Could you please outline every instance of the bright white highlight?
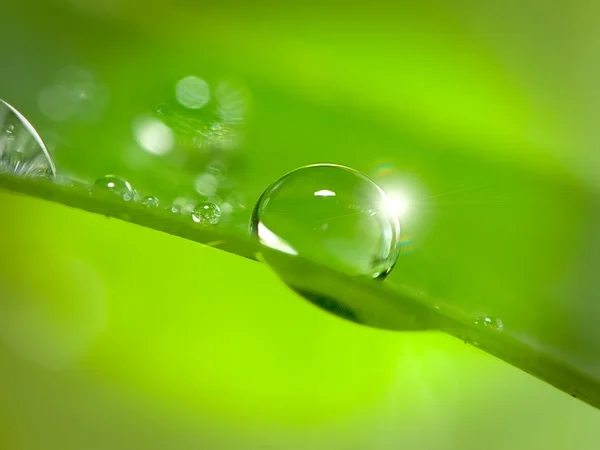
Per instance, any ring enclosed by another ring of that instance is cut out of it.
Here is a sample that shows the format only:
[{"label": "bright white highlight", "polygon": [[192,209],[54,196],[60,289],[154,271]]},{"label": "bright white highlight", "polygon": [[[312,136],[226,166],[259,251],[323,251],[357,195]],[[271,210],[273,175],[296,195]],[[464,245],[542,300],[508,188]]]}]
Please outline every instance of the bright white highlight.
[{"label": "bright white highlight", "polygon": [[409,211],[411,206],[410,202],[407,197],[403,194],[398,192],[390,192],[387,196],[384,207],[386,212],[391,215],[401,218],[406,216]]},{"label": "bright white highlight", "polygon": [[287,254],[296,256],[299,253],[285,241],[277,236],[270,230],[261,222],[259,222],[258,227],[258,235],[260,240],[262,244],[273,249],[280,251]]},{"label": "bright white highlight", "polygon": [[324,189],[325,190],[321,190],[314,192],[314,196],[327,197],[332,197],[336,196],[336,193],[330,190]]},{"label": "bright white highlight", "polygon": [[173,131],[166,125],[158,119],[150,117],[146,117],[139,120],[134,123],[134,135],[137,142],[142,148],[150,153],[157,155],[163,155],[171,151],[175,143],[175,137]]}]

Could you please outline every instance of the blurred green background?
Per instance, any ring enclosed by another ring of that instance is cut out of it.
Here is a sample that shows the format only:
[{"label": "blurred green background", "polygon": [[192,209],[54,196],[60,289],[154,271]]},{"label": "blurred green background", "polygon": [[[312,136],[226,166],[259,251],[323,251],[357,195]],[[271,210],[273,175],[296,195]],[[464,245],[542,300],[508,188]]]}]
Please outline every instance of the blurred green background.
[{"label": "blurred green background", "polygon": [[[156,195],[164,205],[184,205],[214,198],[230,207],[220,227],[245,234],[250,210],[263,189],[281,175],[304,164],[331,162],[348,165],[369,175],[389,193],[407,197],[412,205],[403,223],[403,253],[386,283],[411,286],[476,318],[483,314],[503,319],[506,332],[597,380],[600,376],[597,290],[598,240],[597,151],[598,7],[592,2],[518,2],[430,1],[403,6],[374,1],[358,9],[339,3],[216,5],[188,1],[162,2],[68,0],[64,1],[25,1],[3,6],[0,22],[2,64],[0,96],[26,114],[48,144],[59,173],[88,183],[109,172],[127,178],[142,195]],[[600,419],[597,411],[466,344],[439,333],[390,333],[358,326],[322,312],[290,291],[264,265],[144,228],[37,200],[2,194],[0,200],[1,233],[5,238],[0,277],[0,441],[9,449],[230,448],[517,448],[597,448]],[[206,81],[212,95],[206,106],[194,111],[182,107],[177,85],[189,75]]]}]

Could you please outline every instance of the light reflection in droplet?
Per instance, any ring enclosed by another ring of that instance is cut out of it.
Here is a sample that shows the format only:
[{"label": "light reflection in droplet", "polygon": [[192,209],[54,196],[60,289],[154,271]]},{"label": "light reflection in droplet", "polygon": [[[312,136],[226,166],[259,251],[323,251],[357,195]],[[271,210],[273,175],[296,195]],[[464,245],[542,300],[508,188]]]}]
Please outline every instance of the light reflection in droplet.
[{"label": "light reflection in droplet", "polygon": [[261,243],[269,247],[294,256],[298,255],[298,252],[287,242],[276,235],[270,230],[262,223],[258,223],[258,227],[257,229],[259,238]]},{"label": "light reflection in droplet", "polygon": [[170,152],[173,148],[175,143],[175,136],[172,130],[166,125],[158,119],[150,117],[143,117],[134,122],[133,128],[135,139],[142,148],[150,153],[157,155],[163,155]]},{"label": "light reflection in droplet", "polygon": [[330,190],[324,189],[322,190],[316,191],[314,194],[314,196],[327,197],[332,197],[336,196],[336,193]]},{"label": "light reflection in droplet", "polygon": [[410,209],[410,203],[406,195],[400,192],[387,190],[386,194],[387,194],[385,209],[389,214],[402,218],[406,217],[406,216]]}]

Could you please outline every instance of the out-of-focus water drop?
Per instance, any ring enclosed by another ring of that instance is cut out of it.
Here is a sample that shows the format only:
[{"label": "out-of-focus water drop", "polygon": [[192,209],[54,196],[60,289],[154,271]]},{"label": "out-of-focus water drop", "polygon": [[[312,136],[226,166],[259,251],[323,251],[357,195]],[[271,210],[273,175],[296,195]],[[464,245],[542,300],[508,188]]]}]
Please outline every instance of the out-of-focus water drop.
[{"label": "out-of-focus water drop", "polygon": [[214,93],[218,103],[218,113],[223,122],[230,124],[238,124],[243,122],[248,108],[248,101],[243,91],[237,86],[228,81],[221,81],[217,86]]},{"label": "out-of-focus water drop", "polygon": [[56,122],[72,121],[79,122],[95,122],[101,118],[108,104],[109,98],[109,93],[107,88],[96,81],[92,73],[82,67],[72,66],[63,68],[56,73],[55,82],[43,88],[38,96],[38,107],[45,116]]},{"label": "out-of-focus water drop", "polygon": [[210,88],[206,81],[194,76],[188,76],[178,81],[176,88],[176,98],[179,103],[189,109],[200,109],[211,100]]},{"label": "out-of-focus water drop", "polygon": [[214,195],[217,191],[219,183],[217,177],[210,173],[206,172],[198,175],[194,181],[194,187],[197,193],[204,196],[209,197]]},{"label": "out-of-focus water drop", "polygon": [[197,205],[192,214],[192,219],[197,223],[205,224],[214,225],[218,224],[221,218],[221,211],[218,205],[210,202],[202,203]]},{"label": "out-of-focus water drop", "polygon": [[41,138],[29,121],[16,109],[6,102],[0,99],[0,172],[13,174],[21,177],[52,178],[56,176],[56,169],[48,151]]},{"label": "out-of-focus water drop", "polygon": [[343,166],[331,164],[319,164],[300,168],[285,175],[266,189],[255,206],[251,221],[251,231],[265,246],[293,255],[298,255],[352,276],[384,277],[392,270],[399,253],[400,226],[398,217],[390,211],[389,200],[384,192],[373,182],[360,172]]},{"label": "out-of-focus water drop", "polygon": [[175,135],[171,129],[161,121],[155,118],[149,117],[142,117],[134,122],[133,127],[134,136],[138,144],[146,151],[155,155],[163,155],[168,153],[173,149],[175,142]]},{"label": "out-of-focus water drop", "polygon": [[132,200],[134,196],[134,191],[129,182],[128,181],[113,175],[107,175],[100,178],[95,181],[92,187],[92,193],[96,195],[115,195],[126,201]]},{"label": "out-of-focus water drop", "polygon": [[150,208],[156,208],[159,206],[159,202],[158,198],[151,196],[147,196],[149,197],[145,197],[142,201],[142,204]]}]

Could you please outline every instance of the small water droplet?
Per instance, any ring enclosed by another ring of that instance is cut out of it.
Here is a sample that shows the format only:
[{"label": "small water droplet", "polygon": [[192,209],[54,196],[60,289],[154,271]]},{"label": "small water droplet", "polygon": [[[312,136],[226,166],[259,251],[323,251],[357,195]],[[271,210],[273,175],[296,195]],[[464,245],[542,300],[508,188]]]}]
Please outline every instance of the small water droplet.
[{"label": "small water droplet", "polygon": [[219,223],[221,216],[221,212],[219,206],[213,203],[208,202],[206,203],[202,203],[196,206],[192,215],[193,220],[197,223],[215,225]]},{"label": "small water droplet", "polygon": [[132,200],[134,195],[134,191],[128,181],[113,175],[107,175],[95,181],[92,187],[92,193],[98,195],[116,195],[126,201]]},{"label": "small water droplet", "polygon": [[44,143],[29,121],[17,110],[12,106],[0,99],[0,173],[7,173],[22,177],[54,178],[56,174],[55,166]]},{"label": "small water droplet", "polygon": [[142,201],[142,204],[150,208],[157,208],[159,205],[159,200],[155,197],[151,196],[147,196],[149,197],[145,197]]},{"label": "small water droplet", "polygon": [[197,193],[204,196],[209,197],[216,194],[219,185],[218,180],[213,174],[209,173],[200,173],[196,178],[194,182],[194,186]]},{"label": "small water droplet", "polygon": [[251,231],[265,246],[293,255],[299,255],[347,274],[374,277],[385,277],[393,267],[399,253],[398,241],[401,232],[398,217],[387,212],[387,196],[376,184],[360,172],[343,166],[331,164],[320,164],[300,168],[285,175],[267,188],[258,201],[253,212],[250,227]]},{"label": "small water droplet", "polygon": [[474,323],[477,325],[482,325],[489,328],[493,329],[497,331],[503,331],[504,327],[503,321],[501,319],[487,316],[480,316],[475,319]]}]

